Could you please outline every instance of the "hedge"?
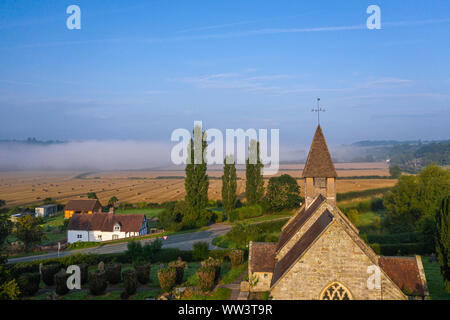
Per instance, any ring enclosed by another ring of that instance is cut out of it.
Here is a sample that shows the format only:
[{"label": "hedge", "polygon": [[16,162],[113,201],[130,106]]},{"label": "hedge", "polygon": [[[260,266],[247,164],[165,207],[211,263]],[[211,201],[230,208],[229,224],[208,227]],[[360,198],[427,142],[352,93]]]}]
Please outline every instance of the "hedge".
[{"label": "hedge", "polygon": [[419,233],[411,232],[408,232],[404,233],[393,234],[381,235],[367,233],[367,239],[370,243],[389,244],[410,243],[414,243],[421,242],[421,237],[422,237]]},{"label": "hedge", "polygon": [[336,196],[339,201],[346,200],[350,200],[356,198],[372,196],[380,194],[384,194],[391,190],[391,187],[385,187],[387,188],[382,188],[370,189],[358,191],[352,191],[344,193],[338,193]]},{"label": "hedge", "polygon": [[426,254],[431,253],[427,249],[425,243],[419,242],[414,243],[408,243],[386,244],[379,244],[380,250],[380,254],[386,256],[407,255],[420,254]]},{"label": "hedge", "polygon": [[240,220],[251,218],[258,217],[263,215],[263,208],[259,205],[254,205],[250,206],[244,206],[235,210],[236,214],[237,212],[236,218]]}]

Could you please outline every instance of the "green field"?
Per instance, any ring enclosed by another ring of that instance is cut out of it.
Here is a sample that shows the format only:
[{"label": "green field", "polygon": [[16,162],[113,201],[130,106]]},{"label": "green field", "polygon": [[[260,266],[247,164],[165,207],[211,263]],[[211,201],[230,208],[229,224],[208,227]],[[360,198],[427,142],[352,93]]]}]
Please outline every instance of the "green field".
[{"label": "green field", "polygon": [[147,218],[152,218],[156,216],[165,209],[159,208],[145,208],[141,209],[135,208],[131,208],[133,209],[116,209],[116,214],[124,215],[133,214],[145,214]]}]

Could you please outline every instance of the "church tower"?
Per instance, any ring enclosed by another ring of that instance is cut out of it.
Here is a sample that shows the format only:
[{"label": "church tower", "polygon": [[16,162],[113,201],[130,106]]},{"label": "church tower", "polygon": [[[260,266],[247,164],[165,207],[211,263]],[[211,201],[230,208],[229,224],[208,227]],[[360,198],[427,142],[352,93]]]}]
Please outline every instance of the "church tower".
[{"label": "church tower", "polygon": [[319,193],[321,194],[327,199],[330,204],[336,205],[336,180],[337,174],[331,157],[320,125],[318,124],[310,149],[303,172],[303,177],[305,180],[305,204],[307,209]]}]

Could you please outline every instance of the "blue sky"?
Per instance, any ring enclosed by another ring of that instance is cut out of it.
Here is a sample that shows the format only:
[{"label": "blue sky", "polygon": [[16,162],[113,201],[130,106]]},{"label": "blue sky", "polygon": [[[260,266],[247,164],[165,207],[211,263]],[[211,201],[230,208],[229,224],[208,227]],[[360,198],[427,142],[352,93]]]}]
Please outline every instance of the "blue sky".
[{"label": "blue sky", "polygon": [[[74,1],[38,1],[2,0],[0,4],[0,139],[20,139],[30,137],[67,140],[112,139],[147,140],[169,142],[171,132],[177,128],[192,128],[194,120],[201,120],[208,128],[280,128],[280,143],[293,146],[310,144],[317,121],[311,110],[319,96],[327,111],[320,118],[329,144],[339,144],[368,139],[449,139],[450,128],[450,1],[220,1],[153,1]],[[81,30],[67,30],[66,25],[66,9],[71,3],[81,7]],[[366,9],[371,3],[381,7],[381,30],[369,30],[365,27],[367,16]]]}]

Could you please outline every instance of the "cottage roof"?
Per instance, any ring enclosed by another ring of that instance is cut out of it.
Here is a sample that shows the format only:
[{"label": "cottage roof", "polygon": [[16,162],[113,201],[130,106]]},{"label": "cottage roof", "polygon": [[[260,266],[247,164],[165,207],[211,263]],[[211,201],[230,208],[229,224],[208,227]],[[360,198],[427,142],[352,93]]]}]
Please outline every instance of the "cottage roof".
[{"label": "cottage roof", "polygon": [[305,166],[303,170],[303,178],[316,177],[321,178],[334,177],[338,177],[331,157],[320,125],[318,125],[312,142]]},{"label": "cottage roof", "polygon": [[74,214],[70,220],[68,226],[68,230],[83,230],[112,232],[115,224],[119,224],[121,227],[121,231],[126,232],[139,232],[143,223],[145,219],[145,214],[127,215],[118,215],[110,213],[94,213],[89,215],[85,214]]},{"label": "cottage roof", "polygon": [[100,202],[96,199],[72,199],[74,200],[69,200],[65,207],[65,210],[76,211],[90,211],[94,210],[97,205],[98,204],[101,208],[101,206]]}]

